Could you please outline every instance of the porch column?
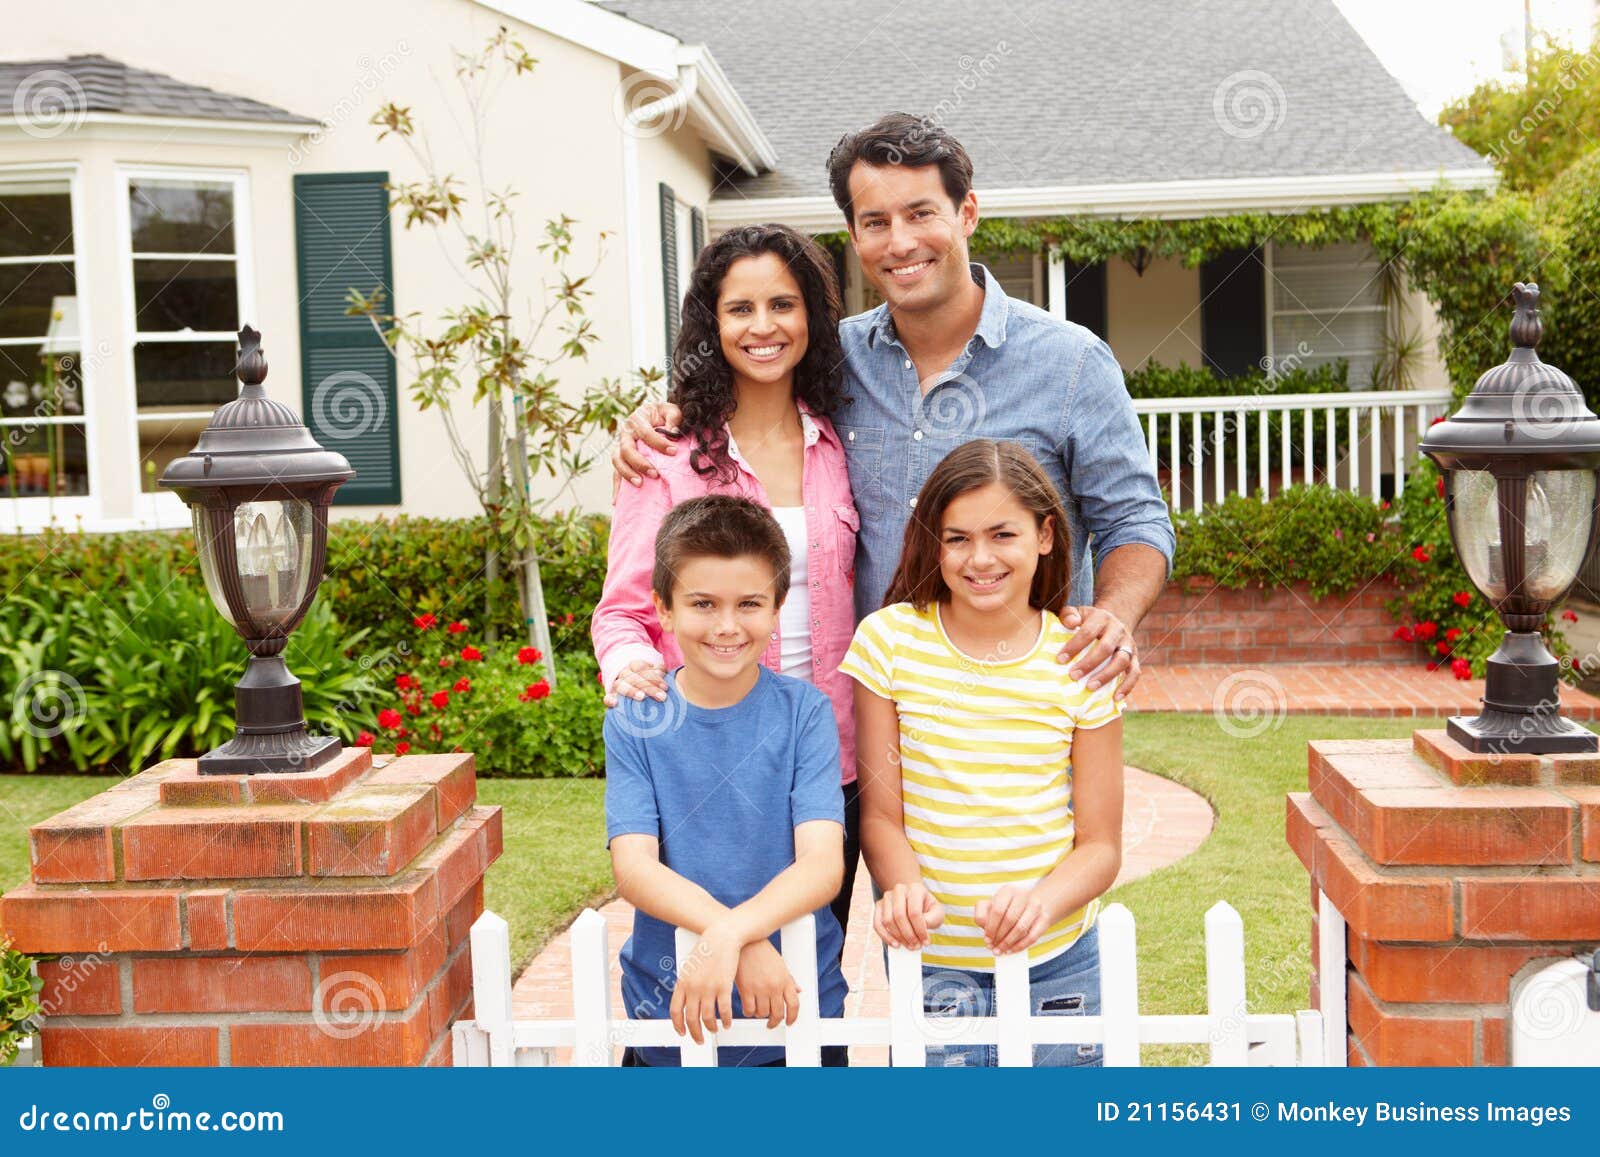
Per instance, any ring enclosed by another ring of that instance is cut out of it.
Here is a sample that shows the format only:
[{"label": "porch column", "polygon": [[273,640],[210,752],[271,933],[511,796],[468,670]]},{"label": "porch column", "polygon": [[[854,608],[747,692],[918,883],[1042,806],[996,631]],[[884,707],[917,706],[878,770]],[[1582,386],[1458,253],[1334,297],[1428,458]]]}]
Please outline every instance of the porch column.
[{"label": "porch column", "polygon": [[1049,314],[1057,319],[1066,320],[1066,289],[1065,264],[1063,256],[1059,250],[1052,249],[1047,251],[1047,297]]}]

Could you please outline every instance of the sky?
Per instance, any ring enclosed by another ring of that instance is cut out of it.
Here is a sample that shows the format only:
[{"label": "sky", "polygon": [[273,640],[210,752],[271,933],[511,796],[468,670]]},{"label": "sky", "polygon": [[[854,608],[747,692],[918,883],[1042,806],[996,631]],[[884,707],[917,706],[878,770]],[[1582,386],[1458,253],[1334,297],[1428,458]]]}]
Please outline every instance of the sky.
[{"label": "sky", "polygon": [[[1468,94],[1480,81],[1510,76],[1506,64],[1520,69],[1523,40],[1523,0],[1334,0],[1338,7],[1431,121],[1449,100]],[[1597,0],[1531,0],[1534,31],[1548,33],[1581,50],[1591,47]]]}]

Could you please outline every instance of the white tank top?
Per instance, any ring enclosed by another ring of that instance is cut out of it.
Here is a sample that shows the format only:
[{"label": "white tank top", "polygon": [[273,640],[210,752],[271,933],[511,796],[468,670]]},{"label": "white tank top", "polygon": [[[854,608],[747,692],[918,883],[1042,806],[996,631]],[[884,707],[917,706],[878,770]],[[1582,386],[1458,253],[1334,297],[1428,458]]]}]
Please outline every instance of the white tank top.
[{"label": "white tank top", "polygon": [[807,529],[804,506],[781,507],[773,506],[772,512],[783,531],[789,547],[792,559],[789,592],[780,613],[780,670],[782,674],[811,681],[813,668],[808,576]]}]

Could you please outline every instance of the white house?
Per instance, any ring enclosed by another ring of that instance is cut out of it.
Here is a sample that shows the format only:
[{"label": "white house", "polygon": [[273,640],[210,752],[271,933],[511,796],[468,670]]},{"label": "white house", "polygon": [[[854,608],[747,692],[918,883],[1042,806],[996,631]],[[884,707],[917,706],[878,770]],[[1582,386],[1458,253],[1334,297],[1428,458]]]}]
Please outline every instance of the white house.
[{"label": "white house", "polygon": [[[452,52],[475,50],[503,24],[541,63],[498,93],[486,123],[491,188],[515,187],[523,237],[556,213],[578,218],[578,255],[610,233],[589,311],[600,339],[588,365],[564,373],[566,388],[661,363],[676,322],[676,291],[705,232],[764,219],[831,234],[844,225],[828,194],[823,160],[840,134],[894,108],[932,115],[966,143],[976,163],[980,206],[987,216],[1211,216],[1244,210],[1286,211],[1405,196],[1434,185],[1492,186],[1489,164],[1422,117],[1329,0],[1097,3],[1086,0],[1015,0],[993,11],[949,0],[898,6],[836,0],[751,4],[743,0],[501,0],[282,0],[270,11],[200,0],[171,0],[155,10],[106,0],[67,0],[8,21],[0,78],[0,529],[60,524],[102,528],[184,524],[185,511],[152,483],[170,457],[187,452],[213,407],[232,396],[233,334],[244,321],[263,331],[272,394],[295,407],[326,440],[341,419],[318,404],[318,387],[338,375],[373,384],[360,438],[333,439],[361,473],[340,495],[338,513],[464,515],[477,507],[432,413],[417,411],[405,378],[363,320],[345,317],[345,292],[383,284],[399,312],[435,317],[464,297],[436,236],[389,213],[383,183],[421,177],[408,152],[368,122],[387,100],[410,108],[444,170],[471,176]],[[1125,367],[1184,361],[1234,373],[1313,343],[1307,361],[1348,359],[1352,386],[1363,386],[1396,305],[1381,300],[1376,261],[1358,245],[1299,250],[1270,243],[1191,268],[1162,258],[1075,268],[1046,252],[991,259],[1009,290],[1106,335]],[[850,308],[875,300],[846,254],[839,263]],[[584,506],[606,508],[609,481],[597,470],[577,488]],[[518,270],[523,291],[536,287],[542,261],[526,241]],[[1434,321],[1425,299],[1402,298],[1426,332]],[[482,442],[475,414],[460,414],[469,444]],[[1445,383],[1435,357],[1418,384]]]}]

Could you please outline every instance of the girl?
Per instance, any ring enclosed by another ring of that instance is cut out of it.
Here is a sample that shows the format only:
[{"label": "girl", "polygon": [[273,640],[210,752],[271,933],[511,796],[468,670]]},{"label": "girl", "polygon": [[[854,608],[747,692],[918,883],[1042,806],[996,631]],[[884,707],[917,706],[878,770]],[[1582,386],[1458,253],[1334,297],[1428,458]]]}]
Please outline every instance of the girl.
[{"label": "girl", "polygon": [[[1115,881],[1121,858],[1122,778],[1120,704],[1114,698],[1117,679],[1091,692],[1053,658],[1071,634],[1054,613],[1067,602],[1070,552],[1060,498],[1038,463],[1016,443],[975,440],[953,451],[936,467],[919,494],[884,607],[863,621],[840,669],[854,678],[863,847],[869,871],[883,893],[874,912],[874,928],[887,945],[923,950],[926,1011],[944,1015],[992,1015],[994,957],[1025,950],[1029,957],[1033,1014],[1095,1014],[1099,1012],[1099,957],[1094,922],[1099,896]],[[1100,1065],[1098,1044],[1035,1046],[1035,1065]],[[929,1065],[994,1065],[996,1048],[988,1045],[929,1048]]]},{"label": "girl", "polygon": [[671,400],[681,408],[691,452],[668,455],[644,449],[656,471],[638,487],[622,486],[615,496],[607,575],[590,628],[609,708],[622,695],[666,701],[665,670],[683,663],[675,642],[661,630],[651,597],[656,533],[666,513],[679,502],[713,493],[743,496],[771,509],[786,534],[792,561],[790,590],[761,662],[772,670],[810,681],[830,697],[839,733],[846,804],[845,879],[832,908],[843,930],[860,851],[851,681],[837,671],[854,629],[852,590],[858,515],[851,499],[844,450],[827,416],[841,405],[839,324],[840,304],[832,260],[817,244],[784,225],[757,225],[727,232],[700,253],[683,304],[681,330],[674,349]]}]

